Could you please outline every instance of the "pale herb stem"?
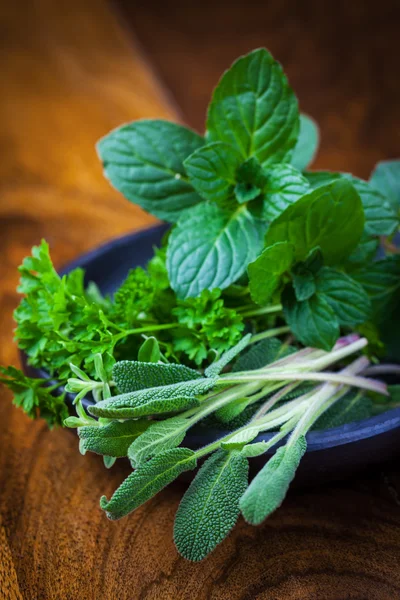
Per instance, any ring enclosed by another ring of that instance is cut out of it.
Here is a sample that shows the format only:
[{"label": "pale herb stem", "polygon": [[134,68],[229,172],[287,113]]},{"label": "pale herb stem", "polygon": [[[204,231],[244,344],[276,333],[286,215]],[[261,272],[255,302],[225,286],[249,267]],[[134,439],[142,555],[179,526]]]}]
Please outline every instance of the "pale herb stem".
[{"label": "pale herb stem", "polygon": [[253,336],[248,344],[252,344],[262,340],[288,333],[290,332],[290,328],[286,326],[282,326],[284,327],[281,327],[270,329],[264,332],[262,332]]}]

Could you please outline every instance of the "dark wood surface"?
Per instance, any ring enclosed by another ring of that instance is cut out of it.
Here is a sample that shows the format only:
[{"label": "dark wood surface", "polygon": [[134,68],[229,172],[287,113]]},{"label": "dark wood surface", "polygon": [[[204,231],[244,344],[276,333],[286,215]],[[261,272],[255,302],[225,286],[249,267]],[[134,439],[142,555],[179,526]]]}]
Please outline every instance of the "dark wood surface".
[{"label": "dark wood surface", "polygon": [[[225,2],[202,2],[197,9],[181,2],[145,3],[124,0],[123,17],[102,0],[5,2],[0,9],[0,254],[0,363],[18,362],[12,339],[12,310],[16,304],[17,265],[42,236],[49,240],[57,266],[108,238],[152,223],[152,218],[123,200],[104,180],[94,150],[95,140],[122,121],[145,117],[179,118],[178,105],[186,121],[201,130],[208,95],[223,68],[240,53],[258,45],[267,45],[286,67],[304,108],[321,122],[324,139],[317,166],[347,169],[366,176],[377,158],[395,156],[399,149],[398,8],[395,2],[247,2],[241,7],[232,0],[230,13]],[[109,495],[127,473],[124,464],[106,472],[99,457],[79,454],[75,435],[67,430],[48,431],[42,422],[32,422],[12,406],[10,393],[0,390],[0,599],[65,600],[165,600],[265,600],[392,600],[400,597],[400,478],[397,466],[384,465],[380,470],[343,483],[290,493],[282,508],[261,527],[253,528],[240,521],[231,536],[203,564],[186,563],[175,551],[172,540],[173,517],[184,488],[174,484],[122,522],[110,523],[97,506],[101,493]]]}]

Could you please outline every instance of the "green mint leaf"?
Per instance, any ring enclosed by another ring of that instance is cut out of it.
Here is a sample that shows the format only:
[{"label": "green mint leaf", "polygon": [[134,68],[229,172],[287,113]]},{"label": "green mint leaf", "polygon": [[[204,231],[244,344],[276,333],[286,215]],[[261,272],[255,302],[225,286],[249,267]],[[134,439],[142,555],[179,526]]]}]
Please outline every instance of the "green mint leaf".
[{"label": "green mint leaf", "polygon": [[251,338],[251,334],[247,334],[234,346],[225,352],[219,359],[215,361],[208,367],[206,369],[204,373],[207,377],[215,377],[219,375],[225,366],[229,364],[249,343]]},{"label": "green mint leaf", "polygon": [[112,520],[116,520],[121,518],[134,510],[151,498],[177,478],[181,473],[196,468],[196,461],[195,454],[192,450],[184,448],[175,448],[166,451],[152,459],[150,462],[145,463],[128,476],[115,492],[109,501],[104,495],[100,501],[100,506],[106,513],[108,518]]},{"label": "green mint leaf", "polygon": [[294,259],[294,246],[289,242],[285,241],[281,241],[267,246],[256,260],[248,265],[249,285],[250,293],[253,301],[260,305],[264,305],[269,301],[281,282],[281,278],[284,273],[290,270]]},{"label": "green mint leaf", "polygon": [[299,127],[299,118],[297,100],[287,81],[281,67],[265,49],[258,49],[239,59],[232,66],[222,77],[214,92],[208,109],[207,128],[208,140],[225,142],[237,150],[244,159],[255,156],[262,166],[289,161],[297,139]]},{"label": "green mint leaf", "polygon": [[26,377],[18,368],[10,366],[7,368],[0,366],[0,382],[9,388],[14,393],[13,403],[24,411],[30,418],[34,419],[40,417],[46,420],[50,428],[56,425],[63,425],[64,420],[68,418],[68,410],[64,400],[64,395],[53,395],[53,389],[47,387],[47,382],[43,379]]},{"label": "green mint leaf", "polygon": [[266,246],[285,241],[294,245],[296,260],[305,261],[310,251],[316,247],[320,247],[324,260],[328,265],[340,263],[355,249],[363,233],[364,223],[363,207],[358,193],[350,182],[343,180],[339,180],[325,186],[320,187],[308,193],[286,209],[270,226],[266,235]]},{"label": "green mint leaf", "polygon": [[267,176],[266,172],[261,165],[255,156],[252,156],[242,163],[237,170],[237,181],[241,183],[253,185],[260,189],[263,189],[265,185],[267,180]]},{"label": "green mint leaf", "polygon": [[131,420],[122,422],[117,421],[113,421],[104,426],[86,426],[78,428],[78,433],[80,440],[80,446],[85,452],[90,451],[95,453],[112,457],[122,457],[127,456],[128,449],[135,439],[146,431],[150,424],[150,421]]},{"label": "green mint leaf", "polygon": [[164,451],[180,445],[184,438],[188,427],[187,419],[177,416],[161,421],[155,422],[141,435],[134,440],[129,448],[128,456],[133,465],[137,466],[156,455]]},{"label": "green mint leaf", "polygon": [[372,302],[373,316],[375,322],[381,323],[389,319],[393,313],[398,302],[398,294],[400,287],[400,255],[395,255],[381,260],[359,269],[352,272],[352,277],[361,284],[368,294]]},{"label": "green mint leaf", "polygon": [[120,393],[123,394],[148,388],[153,388],[198,379],[202,376],[198,372],[183,365],[177,364],[163,364],[133,361],[119,361],[113,366],[112,376]]},{"label": "green mint leaf", "polygon": [[300,301],[308,300],[316,291],[315,277],[313,272],[305,267],[305,263],[299,263],[293,270],[292,274],[292,278],[293,286],[297,300]]},{"label": "green mint leaf", "polygon": [[245,207],[241,207],[233,213],[224,210],[213,203],[204,203],[187,212],[184,219],[180,220],[170,235],[167,256],[167,266],[172,287],[180,299],[199,295],[202,290],[207,289],[219,288],[224,289],[234,282],[244,273],[247,266],[257,255],[262,247],[262,239],[264,231],[264,225],[252,217]]},{"label": "green mint leaf", "polygon": [[235,203],[234,196],[234,190],[236,183],[236,171],[243,161],[242,157],[238,151],[230,145],[220,142],[215,142],[200,148],[191,155],[185,160],[184,165],[189,176],[191,184],[200,195],[207,200],[213,201],[222,206],[228,206]]},{"label": "green mint leaf", "polygon": [[253,184],[249,183],[239,182],[235,187],[234,192],[237,200],[239,204],[243,204],[248,202],[256,198],[260,195],[262,190],[258,187]]},{"label": "green mint leaf", "polygon": [[248,488],[240,500],[240,508],[245,519],[249,523],[255,525],[259,524],[281,505],[287,493],[288,489],[307,447],[305,437],[300,437],[290,448],[286,445],[278,449],[275,454],[253,480]]},{"label": "green mint leaf", "polygon": [[276,218],[289,206],[295,202],[310,190],[310,186],[306,178],[295,168],[291,165],[287,164],[281,164],[271,167],[266,173],[266,182],[263,188],[263,200],[260,210],[256,205],[254,211],[256,215],[268,221],[272,221]]},{"label": "green mint leaf", "polygon": [[125,125],[114,130],[98,142],[97,149],[104,166],[104,173],[114,187],[128,199],[159,218],[171,222],[176,222],[183,210],[198,203],[201,199],[189,182],[183,164],[185,159],[204,144],[204,139],[194,132],[182,126],[164,120],[144,120]]},{"label": "green mint leaf", "polygon": [[177,511],[174,528],[174,540],[179,553],[188,560],[199,561],[206,557],[229,533],[234,526],[239,515],[239,500],[246,489],[248,478],[248,461],[244,456],[236,452],[230,453],[219,451],[208,458],[197,474],[183,498]]},{"label": "green mint leaf", "polygon": [[400,207],[400,160],[391,160],[378,162],[370,178],[371,185],[388,199],[392,207],[398,215]]},{"label": "green mint leaf", "polygon": [[365,233],[370,236],[388,235],[392,233],[398,224],[398,219],[395,212],[386,197],[367,182],[363,180],[346,173],[334,173],[321,171],[304,173],[313,189],[335,182],[342,180],[347,180],[351,182],[359,194],[364,209],[365,225]]},{"label": "green mint leaf", "polygon": [[124,419],[134,418],[142,416],[161,414],[172,412],[179,412],[185,409],[197,406],[199,402],[196,396],[204,394],[213,388],[217,379],[207,378],[191,381],[187,381],[163,386],[145,389],[119,395],[106,400],[101,401],[96,404],[89,407],[89,413],[95,416],[109,418]]},{"label": "green mint leaf", "polygon": [[330,351],[339,337],[340,330],[338,321],[333,310],[323,296],[315,294],[310,298],[302,302],[297,301],[294,291],[291,285],[287,285],[282,296],[282,301],[285,319],[293,333],[300,342],[305,345]]},{"label": "green mint leaf", "polygon": [[319,145],[319,131],[318,126],[312,118],[304,114],[300,114],[300,127],[299,136],[293,154],[291,161],[291,164],[299,170],[302,171],[306,169],[314,159]]},{"label": "green mint leaf", "polygon": [[153,337],[148,337],[140,347],[138,353],[138,361],[143,362],[158,363],[161,357],[161,354],[158,342],[156,338],[152,336]]},{"label": "green mint leaf", "polygon": [[355,249],[346,260],[344,264],[345,269],[350,272],[353,270],[358,268],[368,262],[371,262],[376,255],[379,245],[379,240],[376,238],[371,238],[364,232],[360,242]]},{"label": "green mint leaf", "polygon": [[333,310],[340,324],[344,326],[352,326],[363,323],[368,320],[371,315],[371,303],[367,293],[363,288],[361,284],[344,273],[328,267],[323,267],[318,274],[316,280],[317,296],[322,296]]},{"label": "green mint leaf", "polygon": [[368,418],[373,415],[372,408],[372,400],[360,392],[349,392],[318,418],[312,429],[318,429],[323,430],[332,428],[362,420]]}]

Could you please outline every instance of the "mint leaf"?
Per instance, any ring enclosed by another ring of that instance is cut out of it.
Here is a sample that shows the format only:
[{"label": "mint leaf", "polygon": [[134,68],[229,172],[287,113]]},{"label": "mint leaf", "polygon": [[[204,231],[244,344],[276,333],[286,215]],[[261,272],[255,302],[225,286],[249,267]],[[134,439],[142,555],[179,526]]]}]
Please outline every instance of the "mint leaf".
[{"label": "mint leaf", "polygon": [[379,245],[379,240],[376,238],[371,238],[364,232],[360,242],[355,249],[346,260],[344,264],[345,269],[350,272],[356,268],[358,268],[366,263],[371,261],[376,255]]},{"label": "mint leaf", "polygon": [[184,448],[175,448],[166,451],[136,469],[119,487],[114,493],[109,502],[104,495],[100,501],[100,506],[106,513],[108,518],[112,520],[116,520],[121,518],[134,510],[154,496],[182,473],[189,470],[193,470],[196,466],[196,461],[195,454],[192,450]]},{"label": "mint leaf", "polygon": [[310,270],[306,268],[305,263],[299,263],[293,270],[292,274],[292,278],[293,286],[297,300],[300,301],[308,300],[316,291],[315,278],[314,273]]},{"label": "mint leaf", "polygon": [[282,301],[285,319],[297,339],[306,346],[320,348],[327,351],[331,350],[339,336],[340,332],[338,321],[333,310],[323,296],[315,294],[310,298],[302,302],[298,302],[292,286],[288,285],[285,289],[282,295]]},{"label": "mint leaf", "polygon": [[364,219],[363,210],[360,198],[353,185],[346,180],[340,180],[318,188],[308,193],[286,209],[276,220],[271,223],[266,235],[266,245],[270,246],[278,242],[288,242],[294,245],[296,260],[304,261],[311,250],[319,246],[326,264],[337,264],[346,258],[356,247],[361,237],[364,226]]},{"label": "mint leaf", "polygon": [[281,241],[267,247],[255,261],[249,264],[248,268],[249,282],[249,288],[253,301],[261,305],[266,304],[270,299],[280,283],[282,275],[289,270],[293,262],[294,256],[294,249],[291,243],[285,241]]},{"label": "mint leaf", "polygon": [[202,376],[196,371],[180,364],[160,364],[125,360],[115,363],[112,374],[114,380],[120,393],[123,394],[148,388],[153,388],[197,379]]},{"label": "mint leaf", "polygon": [[398,215],[400,208],[400,160],[389,160],[378,162],[370,178],[370,184],[388,199],[392,207]]},{"label": "mint leaf", "polygon": [[213,388],[217,379],[207,378],[191,381],[187,381],[165,386],[145,389],[123,394],[101,401],[96,404],[89,407],[89,413],[95,416],[101,417],[121,419],[158,414],[164,414],[170,412],[179,412],[185,409],[198,405],[199,402],[196,396],[202,395]]},{"label": "mint leaf", "polygon": [[146,339],[140,347],[138,353],[138,362],[145,362],[158,363],[161,357],[161,354],[158,342],[155,337],[151,336]]},{"label": "mint leaf", "polygon": [[213,201],[222,206],[226,206],[235,202],[234,197],[234,190],[236,183],[236,171],[242,162],[242,158],[235,148],[225,143],[219,142],[215,142],[202,147],[197,150],[185,160],[184,165],[189,176],[191,184],[200,195],[207,200]]},{"label": "mint leaf", "polygon": [[346,173],[334,173],[321,171],[304,173],[313,189],[320,187],[339,180],[347,180],[351,182],[359,194],[363,205],[365,221],[365,233],[371,236],[388,235],[392,233],[398,224],[398,220],[394,211],[388,200],[377,190],[367,182],[363,180]]},{"label": "mint leaf", "polygon": [[174,528],[174,540],[179,553],[188,560],[199,561],[206,557],[228,534],[235,524],[239,515],[239,500],[246,489],[248,476],[248,461],[244,456],[236,452],[229,453],[222,451],[218,451],[208,458],[196,476],[183,498],[177,511]]},{"label": "mint leaf", "polygon": [[137,466],[146,460],[164,451],[177,446],[182,442],[185,436],[188,425],[187,419],[177,416],[165,420],[152,423],[148,429],[139,437],[133,440],[128,452],[128,456],[132,463]]},{"label": "mint leaf", "polygon": [[249,206],[249,209],[257,216],[268,221],[272,221],[276,218],[290,205],[294,203],[310,190],[310,186],[307,180],[299,171],[289,164],[280,164],[272,167],[266,171],[265,183],[262,189],[262,198],[255,203]]},{"label": "mint leaf", "polygon": [[215,361],[208,367],[206,369],[204,373],[208,377],[214,377],[218,376],[225,366],[229,364],[249,343],[251,338],[251,334],[247,334],[234,346],[225,352],[219,359]]},{"label": "mint leaf", "polygon": [[374,320],[380,323],[388,320],[395,309],[400,287],[400,255],[387,257],[384,259],[352,272],[352,277],[361,284],[371,298]]},{"label": "mint leaf", "polygon": [[254,219],[244,206],[240,207],[233,213],[224,210],[213,203],[204,203],[188,211],[173,230],[169,239],[167,255],[167,266],[172,287],[180,299],[198,295],[203,289],[225,288],[237,280],[244,272],[249,262],[253,260],[261,249],[264,227],[262,223]]},{"label": "mint leaf", "polygon": [[346,326],[352,326],[364,323],[371,315],[371,303],[367,293],[359,283],[344,273],[328,267],[323,267],[319,272],[316,279],[317,296],[322,296],[333,310],[340,324]]},{"label": "mint leaf", "polygon": [[150,421],[140,420],[132,420],[124,422],[113,421],[104,426],[86,426],[78,428],[78,433],[80,440],[80,449],[82,453],[89,451],[99,454],[114,457],[122,457],[127,456],[128,449],[135,439],[142,435],[150,425]]},{"label": "mint leaf", "polygon": [[142,120],[119,127],[100,140],[97,145],[98,153],[103,163],[105,175],[114,187],[128,199],[159,218],[171,222],[177,221],[183,210],[198,203],[201,199],[189,182],[183,164],[185,159],[204,144],[204,139],[194,132],[182,126],[164,120]]},{"label": "mint leaf", "polygon": [[207,138],[212,141],[221,141],[230,145],[238,151],[244,159],[255,156],[262,166],[288,161],[297,140],[299,121],[297,100],[289,85],[281,67],[265,49],[258,49],[239,59],[232,66],[222,77],[214,92],[208,109],[207,128]]},{"label": "mint leaf", "polygon": [[300,437],[294,444],[288,447],[287,445],[280,447],[254,479],[240,500],[240,508],[246,521],[254,525],[258,525],[277,508],[281,505],[285,497],[291,482],[299,465],[300,461],[306,450],[307,445],[304,437]]},{"label": "mint leaf", "polygon": [[299,170],[302,171],[308,167],[315,157],[319,143],[319,130],[315,121],[310,117],[304,114],[300,114],[300,129],[297,143],[294,149],[293,155],[290,163]]}]

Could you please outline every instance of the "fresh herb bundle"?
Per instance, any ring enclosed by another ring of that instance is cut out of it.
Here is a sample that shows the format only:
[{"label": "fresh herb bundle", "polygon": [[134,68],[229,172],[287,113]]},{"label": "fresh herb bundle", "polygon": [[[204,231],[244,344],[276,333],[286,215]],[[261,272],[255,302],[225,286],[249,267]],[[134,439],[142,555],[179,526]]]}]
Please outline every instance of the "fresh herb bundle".
[{"label": "fresh herb bundle", "polygon": [[[385,410],[398,401],[398,390],[368,376],[400,370],[394,365],[370,365],[386,353],[396,357],[400,276],[400,256],[392,240],[400,225],[400,161],[379,162],[368,183],[349,174],[306,171],[318,146],[318,128],[310,118],[299,114],[297,101],[281,68],[266,50],[259,49],[239,59],[223,76],[210,100],[205,137],[173,123],[153,119],[121,126],[99,142],[98,149],[108,179],[126,198],[174,226],[145,269],[133,268],[112,298],[104,298],[94,284],[84,285],[84,272],[78,268],[62,278],[56,273],[44,240],[20,266],[22,300],[15,312],[17,341],[32,366],[46,370],[52,380],[32,379],[13,367],[0,368],[0,380],[14,391],[14,402],[30,416],[45,418],[50,426],[57,424],[78,428],[81,452],[101,453],[108,468],[120,457],[128,457],[134,470],[109,500],[103,497],[100,505],[111,519],[118,519],[137,508],[185,471],[193,470],[207,456],[180,504],[173,533],[179,553],[191,560],[201,560],[229,533],[241,512],[248,523],[260,524],[283,500],[307,446],[306,435],[311,428],[328,428]],[[192,427],[224,430],[214,443],[194,450],[181,446]],[[276,453],[248,485],[249,459],[264,454],[276,446]],[[64,400],[65,391],[75,395],[76,416],[69,416]],[[82,404],[85,396],[91,401],[87,412]]]}]

